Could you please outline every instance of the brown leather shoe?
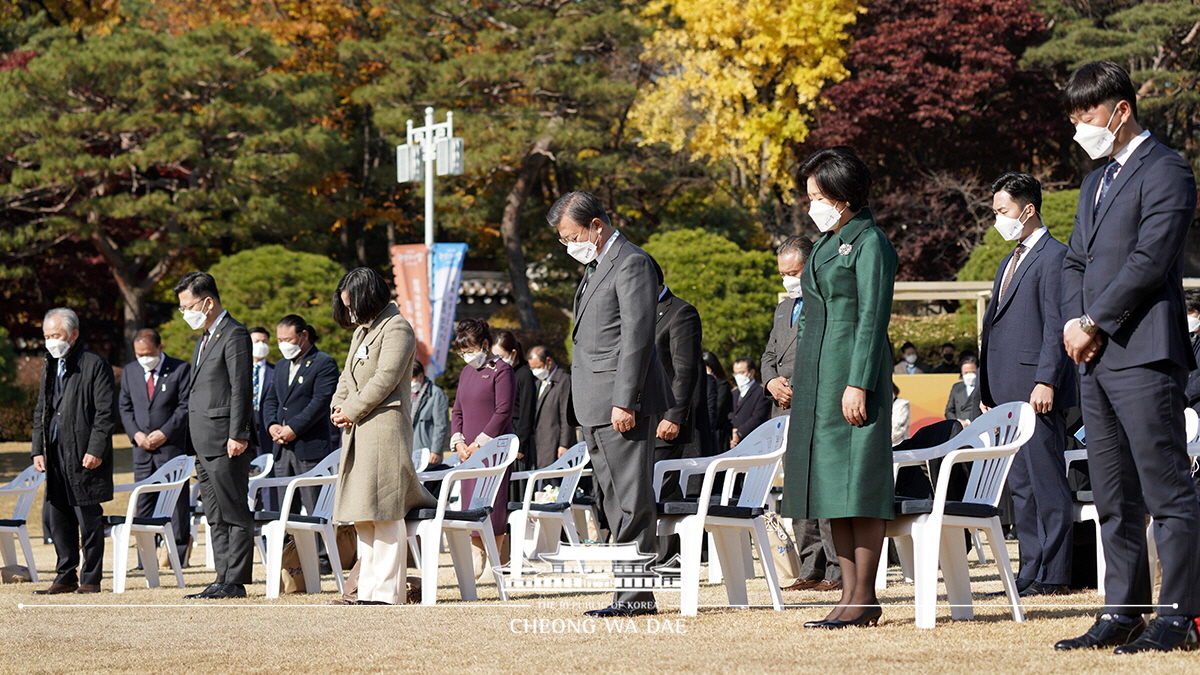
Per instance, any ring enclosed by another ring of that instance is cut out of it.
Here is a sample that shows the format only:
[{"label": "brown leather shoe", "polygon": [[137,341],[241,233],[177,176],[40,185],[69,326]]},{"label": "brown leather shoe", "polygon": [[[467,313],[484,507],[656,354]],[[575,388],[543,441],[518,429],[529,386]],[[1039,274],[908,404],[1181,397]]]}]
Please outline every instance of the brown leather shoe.
[{"label": "brown leather shoe", "polygon": [[92,594],[101,592],[100,586],[97,584],[82,584],[73,592],[77,594]]},{"label": "brown leather shoe", "polygon": [[33,591],[33,594],[38,595],[50,595],[70,593],[75,592],[77,588],[79,588],[77,584],[67,584],[53,583],[47,588]]},{"label": "brown leather shoe", "polygon": [[822,579],[798,579],[792,584],[780,589],[784,591],[793,591],[810,590],[824,582]]},{"label": "brown leather shoe", "polygon": [[326,601],[326,605],[337,606],[351,606],[356,604],[356,602],[352,600],[348,600],[341,598],[337,599]]},{"label": "brown leather shoe", "polygon": [[843,586],[842,582],[838,582],[827,580],[823,580],[811,589],[814,591],[838,591],[842,590]]}]

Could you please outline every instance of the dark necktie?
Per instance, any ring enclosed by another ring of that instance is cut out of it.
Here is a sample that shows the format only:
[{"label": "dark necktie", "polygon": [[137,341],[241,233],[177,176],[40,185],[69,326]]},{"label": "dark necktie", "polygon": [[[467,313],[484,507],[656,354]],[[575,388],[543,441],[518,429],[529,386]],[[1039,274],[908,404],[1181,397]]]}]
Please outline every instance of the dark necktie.
[{"label": "dark necktie", "polygon": [[1002,301],[1005,297],[1016,270],[1019,264],[1020,259],[1026,247],[1022,244],[1018,244],[1014,251],[1011,262],[1006,271],[1001,287],[999,301]]},{"label": "dark necktie", "polygon": [[203,354],[209,339],[210,333],[207,329],[203,334],[199,350],[197,354],[197,364],[200,360],[200,358]]},{"label": "dark necktie", "polygon": [[581,296],[586,289],[588,284],[598,265],[598,261],[594,261],[585,266],[585,271],[584,280],[580,290]]},{"label": "dark necktie", "polygon": [[1115,178],[1121,167],[1120,163],[1116,161],[1112,161],[1106,166],[1099,189],[1098,197],[1095,204],[1093,214],[1094,219],[1099,214],[1100,208]]},{"label": "dark necktie", "polygon": [[147,392],[148,400],[152,400],[154,395],[154,372],[150,370],[147,380]]},{"label": "dark necktie", "polygon": [[50,439],[52,443],[58,440],[58,420],[63,392],[63,382],[66,368],[65,357],[57,360],[55,387],[55,391],[52,397],[55,403],[50,425]]}]

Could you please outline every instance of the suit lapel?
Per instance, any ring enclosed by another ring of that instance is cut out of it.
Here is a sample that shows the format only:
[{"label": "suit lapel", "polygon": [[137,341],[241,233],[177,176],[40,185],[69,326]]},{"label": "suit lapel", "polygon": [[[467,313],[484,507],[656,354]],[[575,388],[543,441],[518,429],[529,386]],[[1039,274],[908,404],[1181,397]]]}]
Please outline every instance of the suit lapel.
[{"label": "suit lapel", "polygon": [[817,281],[816,270],[843,254],[844,249],[847,255],[853,250],[854,242],[873,222],[873,215],[869,208],[864,208],[848,222],[839,231],[827,233],[823,238],[819,240],[814,250],[810,255],[810,265],[813,269],[813,282]]},{"label": "suit lapel", "polygon": [[[540,393],[536,398],[537,402],[536,407],[536,414],[540,415],[543,405],[550,395],[557,383],[556,381],[558,372],[557,369],[553,375],[552,375],[545,381],[546,389],[544,393]],[[543,383],[539,380],[538,387],[539,392],[541,392],[541,386]]]},{"label": "suit lapel", "polygon": [[[1024,275],[1033,265],[1050,236],[1049,231],[1043,234],[1034,248],[1022,258],[1009,286],[1007,296],[1001,299],[1001,303],[997,310],[997,316],[1004,311],[1011,302]],[[1012,252],[1006,257],[1003,269],[1006,271],[1012,257]]]},{"label": "suit lapel", "polygon": [[586,309],[588,303],[595,293],[596,289],[613,269],[623,250],[626,241],[623,235],[613,244],[612,248],[600,263],[580,295],[576,303],[575,322],[575,327],[572,332],[573,336],[577,330],[581,316]]},{"label": "suit lapel", "polygon": [[[1093,226],[1089,233],[1088,248],[1089,249],[1108,210],[1122,188],[1128,183],[1141,167],[1144,159],[1149,153],[1156,140],[1151,136],[1142,142],[1119,170],[1101,204],[1094,220]],[[1090,194],[1094,202],[1096,186],[1094,186]]]}]

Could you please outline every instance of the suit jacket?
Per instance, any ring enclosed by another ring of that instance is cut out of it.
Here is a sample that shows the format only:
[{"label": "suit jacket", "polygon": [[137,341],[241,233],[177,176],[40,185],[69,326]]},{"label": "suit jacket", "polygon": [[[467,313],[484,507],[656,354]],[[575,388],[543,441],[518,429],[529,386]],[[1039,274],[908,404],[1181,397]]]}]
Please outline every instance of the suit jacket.
[{"label": "suit jacket", "polygon": [[1109,369],[1123,369],[1168,359],[1190,370],[1197,365],[1187,342],[1186,314],[1181,283],[1184,246],[1196,206],[1196,187],[1191,168],[1178,154],[1149,137],[1138,146],[1119,171],[1098,211],[1093,215],[1093,206],[1104,167],[1087,174],[1082,184],[1079,205],[1063,269],[1063,321],[1088,314],[1107,339],[1099,357]]},{"label": "suit jacket", "polygon": [[710,441],[711,427],[708,415],[707,392],[704,381],[705,369],[701,356],[702,348],[702,330],[700,316],[694,306],[677,297],[668,288],[659,302],[655,335],[656,349],[671,387],[676,404],[664,413],[663,418],[680,425],[679,435],[671,441],[656,439],[658,445],[685,446],[683,457],[698,457],[712,455],[713,446]]},{"label": "suit jacket", "polygon": [[[796,303],[803,300],[789,297],[779,304],[775,310],[774,321],[767,345],[761,357],[761,369],[763,387],[777,377],[782,377],[790,381],[793,374],[796,347],[799,334],[798,328],[802,325],[798,316],[794,325],[792,321],[793,309]],[[768,391],[765,395],[774,403],[774,399]]]},{"label": "suit jacket", "polygon": [[732,411],[730,417],[732,429],[738,433],[739,437],[744,439],[748,434],[771,418],[771,401],[767,398],[765,388],[756,381],[751,383],[744,398],[738,388],[733,391]]},{"label": "suit jacket", "polygon": [[414,432],[413,449],[428,448],[432,453],[443,455],[450,450],[449,445],[450,410],[447,394],[426,377],[426,384],[413,405],[413,422]]},{"label": "suit jacket", "polygon": [[537,393],[539,382],[522,356],[518,356],[516,366],[512,366],[514,383],[514,394],[512,419],[513,431],[520,441],[520,452],[523,456],[515,464],[516,470],[528,470],[534,468],[536,452],[534,452]]},{"label": "suit jacket", "polygon": [[[264,415],[265,409],[265,401],[274,394],[276,364],[264,361],[263,381],[261,385],[261,395],[255,415],[255,420],[259,453],[273,451],[276,444],[272,441],[268,430],[269,426]],[[282,362],[286,369],[287,364],[286,360]],[[250,378],[253,385],[253,370]]]},{"label": "suit jacket", "polygon": [[[1013,401],[1028,401],[1035,384],[1042,383],[1054,387],[1054,409],[1064,410],[1077,405],[1077,378],[1073,362],[1067,357],[1062,338],[1061,293],[1062,263],[1067,247],[1045,232],[1021,260],[1004,298],[989,304],[984,316],[981,337],[979,384],[982,402],[990,407]],[[1013,255],[1011,251],[1000,264],[994,281],[993,298],[1000,298],[1000,287]]]},{"label": "suit jacket", "polygon": [[[557,451],[559,447],[570,447],[576,443],[575,426],[571,421],[572,387],[570,375],[560,367],[556,367],[545,382],[545,391],[538,395],[536,405],[535,443],[537,468],[543,468],[558,459]],[[538,382],[540,391],[542,382]]]},{"label": "suit jacket", "polygon": [[674,406],[675,402],[664,370],[655,351],[654,332],[657,301],[657,277],[649,255],[620,235],[598,264],[591,276],[581,283],[574,300],[575,325],[572,333],[573,351],[573,405],[579,424],[591,427],[610,426],[613,406],[634,410],[637,417],[655,416]]},{"label": "suit jacket", "polygon": [[207,457],[215,457],[227,454],[227,439],[247,440],[252,448],[257,444],[252,397],[251,342],[248,330],[230,315],[226,314],[212,328],[212,333],[202,353],[203,336],[198,340],[193,354],[188,401],[188,453]]},{"label": "suit jacket", "polygon": [[[981,394],[981,387],[978,383],[968,397],[965,382],[959,381],[953,385],[948,399],[945,411],[945,418],[949,420],[973,420],[981,414],[979,406]],[[1032,385],[1029,390],[1032,391]]]},{"label": "suit jacket", "polygon": [[[339,372],[334,358],[313,346],[297,358],[300,365],[292,382],[288,382],[291,363],[284,359],[273,366],[272,385],[266,390],[261,408],[264,429],[269,440],[269,428],[273,425],[289,426],[296,435],[296,439],[284,447],[291,449],[300,460],[320,461],[334,449],[330,441],[329,420],[332,399],[339,379]],[[262,450],[278,453],[278,443],[272,443]]]},{"label": "suit jacket", "polygon": [[136,360],[123,368],[119,398],[120,415],[125,431],[136,447],[134,438],[138,432],[148,434],[156,430],[160,431],[167,437],[167,441],[155,451],[169,457],[186,454],[188,399],[191,368],[189,363],[164,354],[155,378],[153,399],[148,399],[145,378],[145,370]]},{"label": "suit jacket", "polygon": [[[1190,371],[1186,386],[1185,393],[1187,401],[1187,405],[1200,412],[1200,367]],[[1193,334],[1190,338],[1190,344],[1194,357],[1200,363],[1200,336]]]},{"label": "suit jacket", "polygon": [[[99,504],[113,499],[113,472],[112,431],[117,417],[116,404],[116,389],[111,366],[101,357],[77,343],[67,354],[61,399],[56,409],[53,403],[57,369],[57,359],[46,357],[34,412],[31,457],[49,455],[46,461],[52,463],[61,459],[74,503],[80,506]],[[102,459],[101,466],[91,470],[83,468],[82,463],[85,453]],[[52,416],[58,419],[58,452],[54,453],[50,436]]]}]

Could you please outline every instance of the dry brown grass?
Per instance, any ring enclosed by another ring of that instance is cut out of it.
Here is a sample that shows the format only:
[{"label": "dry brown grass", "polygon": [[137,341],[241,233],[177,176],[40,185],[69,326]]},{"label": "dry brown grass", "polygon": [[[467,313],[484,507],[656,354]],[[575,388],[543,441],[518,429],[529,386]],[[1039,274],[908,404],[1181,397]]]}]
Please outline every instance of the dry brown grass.
[{"label": "dry brown grass", "polygon": [[[795,605],[781,614],[768,609],[725,609],[723,587],[702,585],[700,616],[682,619],[677,612],[677,595],[660,592],[659,632],[645,617],[631,621],[639,632],[616,632],[617,623],[593,622],[594,632],[541,633],[526,630],[540,620],[581,621],[581,610],[607,605],[605,595],[515,593],[507,604],[498,601],[494,584],[484,583],[477,603],[460,602],[448,558],[443,555],[437,607],[325,607],[336,586],[327,576],[321,595],[291,595],[275,600],[264,599],[263,568],[256,565],[254,586],[245,600],[210,603],[181,599],[211,581],[211,571],[198,566],[186,569],[187,591],[171,586],[146,590],[140,571],[131,573],[128,593],[110,594],[111,552],[107,553],[104,594],[32,597],[32,584],[0,585],[0,672],[226,672],[617,673],[674,673],[909,672],[1194,673],[1196,654],[1118,657],[1106,652],[1056,654],[1051,646],[1057,639],[1082,633],[1090,625],[1099,598],[1093,592],[1025,602],[1027,622],[1013,623],[1004,604],[983,594],[1000,588],[994,565],[971,564],[976,594],[974,621],[952,622],[943,606],[936,630],[922,631],[913,626],[911,585],[893,582],[882,596],[885,612],[879,628],[827,632],[803,629],[803,621],[824,615],[815,605],[835,600],[829,593],[787,593],[784,600]],[[36,540],[35,555],[45,585],[53,572],[54,552]],[[768,604],[769,595],[762,579],[751,581],[751,603]],[[15,473],[4,466],[22,461],[2,453],[22,448],[0,446],[0,480]],[[119,500],[105,507],[112,514],[124,507]],[[666,621],[683,632],[661,632]],[[203,548],[193,552],[193,561],[203,562]],[[12,505],[0,500],[0,512]],[[35,516],[32,530],[41,531]]]}]

